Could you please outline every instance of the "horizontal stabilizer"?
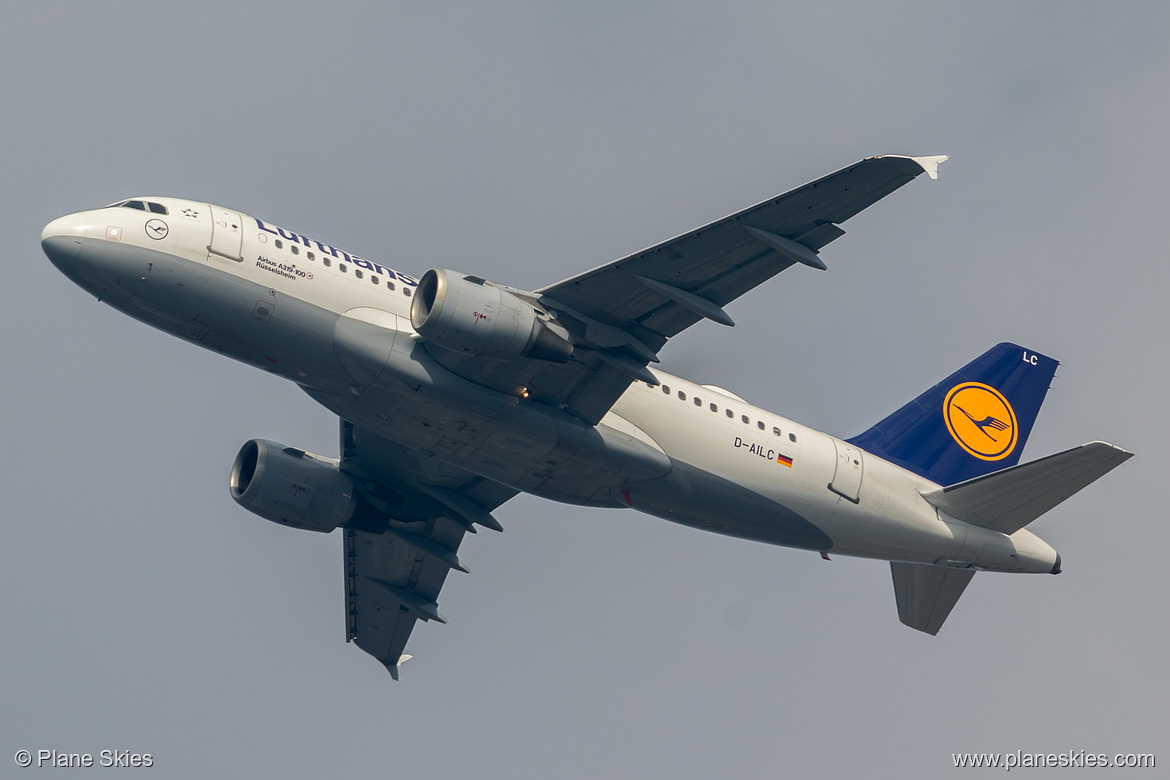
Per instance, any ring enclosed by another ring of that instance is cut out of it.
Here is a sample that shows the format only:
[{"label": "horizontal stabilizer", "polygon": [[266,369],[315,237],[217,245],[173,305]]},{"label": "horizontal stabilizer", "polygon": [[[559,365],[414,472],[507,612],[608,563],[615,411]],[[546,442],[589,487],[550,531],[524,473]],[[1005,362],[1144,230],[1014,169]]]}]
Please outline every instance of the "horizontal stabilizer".
[{"label": "horizontal stabilizer", "polygon": [[890,562],[899,617],[902,623],[912,628],[932,635],[936,635],[974,575],[974,570],[922,564]]},{"label": "horizontal stabilizer", "polygon": [[1103,442],[1092,442],[1066,451],[923,494],[928,502],[959,520],[1010,535],[1132,457],[1133,453]]}]

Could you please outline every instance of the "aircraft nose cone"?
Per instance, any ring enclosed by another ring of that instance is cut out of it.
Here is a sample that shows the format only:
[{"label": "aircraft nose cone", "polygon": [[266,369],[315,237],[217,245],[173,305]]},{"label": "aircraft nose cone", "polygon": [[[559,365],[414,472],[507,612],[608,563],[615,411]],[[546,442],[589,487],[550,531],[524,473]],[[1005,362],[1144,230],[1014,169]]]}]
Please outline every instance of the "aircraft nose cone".
[{"label": "aircraft nose cone", "polygon": [[66,236],[83,238],[88,226],[88,220],[84,219],[83,214],[70,214],[53,220],[46,225],[42,231],[41,237],[42,243],[48,238],[58,236]]},{"label": "aircraft nose cone", "polygon": [[72,216],[66,216],[54,220],[47,224],[43,230],[41,236],[42,249],[53,264],[61,271],[67,271],[77,256],[81,248],[85,233],[85,226]]}]

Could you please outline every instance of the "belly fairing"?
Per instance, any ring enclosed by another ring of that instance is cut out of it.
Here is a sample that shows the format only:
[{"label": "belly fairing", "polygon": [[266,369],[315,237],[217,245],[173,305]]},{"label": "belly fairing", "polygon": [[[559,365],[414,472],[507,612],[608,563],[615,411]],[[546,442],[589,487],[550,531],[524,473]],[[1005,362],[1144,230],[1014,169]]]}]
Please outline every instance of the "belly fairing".
[{"label": "belly fairing", "polygon": [[413,334],[399,331],[392,339],[382,339],[366,323],[341,322],[338,328],[338,355],[358,380],[347,394],[310,391],[310,395],[342,417],[413,450],[518,489],[562,502],[596,506],[624,506],[612,490],[625,484],[658,478],[670,472],[672,462],[654,442],[634,431],[603,424],[594,427],[562,411],[485,388],[456,375],[437,363]]}]

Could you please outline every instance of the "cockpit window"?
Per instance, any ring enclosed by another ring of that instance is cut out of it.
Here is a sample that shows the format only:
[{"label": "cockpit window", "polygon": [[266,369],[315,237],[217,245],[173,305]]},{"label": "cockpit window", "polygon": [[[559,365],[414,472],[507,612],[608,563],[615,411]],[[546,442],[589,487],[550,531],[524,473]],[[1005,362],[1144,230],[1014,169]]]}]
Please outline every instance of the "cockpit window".
[{"label": "cockpit window", "polygon": [[146,202],[138,200],[125,200],[110,204],[104,208],[113,208],[122,207],[131,208],[143,211],[149,211],[157,214],[168,215],[169,211],[167,207],[161,204],[153,202]]}]

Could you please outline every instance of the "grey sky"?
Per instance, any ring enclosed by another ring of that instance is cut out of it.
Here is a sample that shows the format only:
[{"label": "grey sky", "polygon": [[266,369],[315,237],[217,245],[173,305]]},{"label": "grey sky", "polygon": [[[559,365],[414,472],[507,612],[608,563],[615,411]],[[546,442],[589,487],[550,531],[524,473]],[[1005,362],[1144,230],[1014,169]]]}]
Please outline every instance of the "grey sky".
[{"label": "grey sky", "polygon": [[[0,292],[5,373],[3,542],[0,546],[0,774],[18,749],[151,752],[154,777],[257,776],[574,777],[942,776],[960,751],[1154,752],[1169,764],[1166,463],[1165,250],[1170,7],[1156,3],[824,3],[789,9],[774,3],[35,3],[8,3],[0,14],[1,224],[11,247]],[[179,195],[233,206],[418,275],[430,266],[456,268],[533,289],[654,243],[869,155],[951,154],[937,183],[922,178],[845,225],[849,233],[824,251],[827,274],[796,267],[730,306],[736,329],[701,323],[664,350],[664,367],[835,434],[854,435],[999,340],[1013,340],[1063,361],[1024,458],[1104,438],[1139,456],[1032,527],[1064,555],[1061,577],[979,575],[935,639],[898,624],[887,564],[816,555],[709,535],[629,512],[574,509],[522,496],[497,512],[507,532],[470,537],[460,552],[475,574],[451,577],[440,601],[450,625],[419,625],[399,684],[344,638],[340,537],[289,531],[245,513],[226,494],[227,470],[240,443],[259,436],[336,455],[336,421],[293,386],[150,330],[90,298],[51,267],[37,244],[41,226],[58,215],[141,194]]]}]

